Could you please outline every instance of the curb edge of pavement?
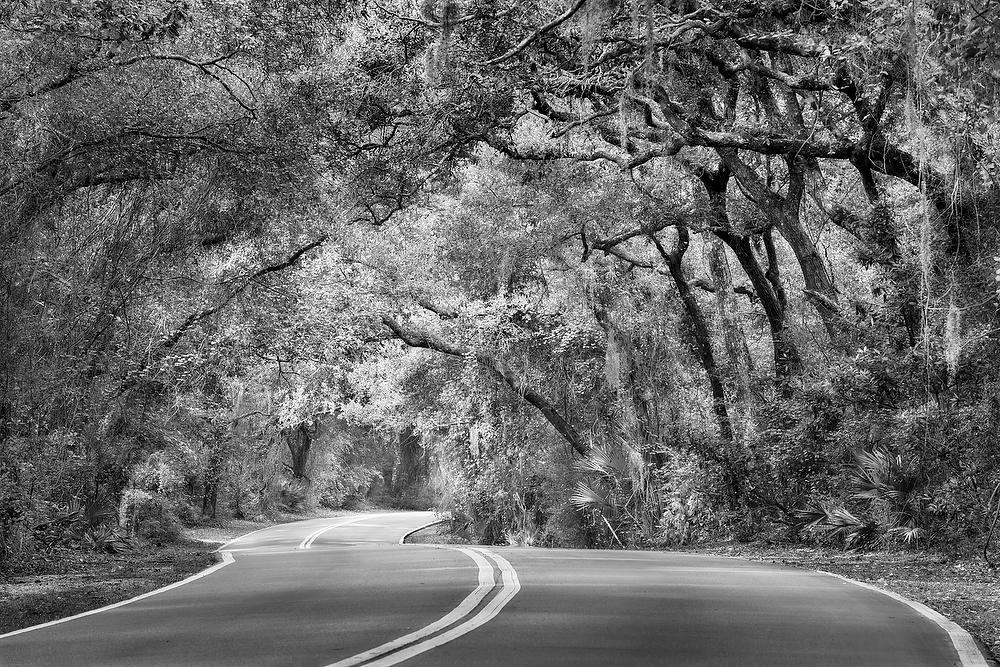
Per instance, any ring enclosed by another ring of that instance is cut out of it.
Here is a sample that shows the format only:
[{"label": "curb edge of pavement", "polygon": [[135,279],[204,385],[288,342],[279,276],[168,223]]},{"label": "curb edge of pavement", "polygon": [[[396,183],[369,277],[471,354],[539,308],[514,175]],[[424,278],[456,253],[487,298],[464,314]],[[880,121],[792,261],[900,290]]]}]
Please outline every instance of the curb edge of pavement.
[{"label": "curb edge of pavement", "polygon": [[276,523],[276,524],[265,526],[234,537],[218,546],[212,553],[224,553],[231,545],[240,540],[251,535],[273,528],[276,526],[283,525],[282,523]]},{"label": "curb edge of pavement", "polygon": [[407,538],[416,533],[429,527],[450,521],[450,518],[441,518],[418,527],[406,533],[399,539],[398,544],[405,544]]},{"label": "curb edge of pavement", "polygon": [[906,605],[924,617],[938,625],[949,637],[963,667],[997,667],[997,663],[988,656],[979,643],[971,634],[959,625],[935,610],[922,603],[907,598],[901,595],[883,588],[824,570],[815,570],[821,573],[841,580],[847,583],[879,593]]}]

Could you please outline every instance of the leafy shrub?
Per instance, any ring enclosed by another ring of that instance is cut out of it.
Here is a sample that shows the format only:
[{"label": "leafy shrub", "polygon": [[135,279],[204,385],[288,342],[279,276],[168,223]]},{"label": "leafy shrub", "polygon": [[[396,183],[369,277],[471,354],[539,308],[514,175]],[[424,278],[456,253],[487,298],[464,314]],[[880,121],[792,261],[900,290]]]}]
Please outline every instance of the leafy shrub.
[{"label": "leafy shrub", "polygon": [[126,490],[123,494],[119,510],[120,522],[130,533],[149,540],[160,541],[173,541],[180,535],[180,523],[169,500],[156,494],[134,488]]},{"label": "leafy shrub", "polygon": [[848,479],[853,492],[849,498],[864,504],[865,513],[859,517],[845,507],[815,504],[798,511],[797,515],[807,531],[841,539],[845,547],[853,549],[872,548],[896,538],[906,544],[914,543],[926,533],[919,524],[923,517],[926,480],[917,461],[899,454],[892,454],[883,447],[876,447],[858,452],[852,465],[848,467]]},{"label": "leafy shrub", "polygon": [[95,527],[89,528],[81,535],[80,542],[81,548],[92,551],[115,554],[130,551],[135,548],[128,535],[106,524]]},{"label": "leafy shrub", "polygon": [[[343,465],[336,461],[331,464],[330,475],[324,482],[320,492],[318,501],[321,506],[334,509],[356,506],[359,501],[364,498],[375,481],[381,479],[381,473],[375,468],[362,465]],[[418,499],[416,508],[425,509],[429,505],[425,502],[421,503]]]},{"label": "leafy shrub", "polygon": [[917,525],[922,517],[925,480],[916,461],[898,454],[892,455],[885,448],[878,447],[870,451],[862,451],[857,454],[857,463],[851,467],[850,481],[854,491],[852,498],[868,501],[869,509],[890,535],[898,536],[908,543],[918,538],[924,531]]},{"label": "leafy shrub", "polygon": [[0,563],[15,551],[15,545],[22,537],[25,522],[31,511],[32,507],[30,496],[23,483],[28,471],[33,466],[29,463],[19,463],[16,457],[24,455],[16,441],[12,438],[0,443]]},{"label": "leafy shrub", "polygon": [[660,520],[658,541],[667,546],[680,546],[704,540],[718,533],[721,527],[721,518],[714,508],[711,497],[706,488],[706,479],[704,473],[691,463],[674,464],[662,489],[663,512]]},{"label": "leafy shrub", "polygon": [[202,518],[200,511],[184,499],[177,499],[172,504],[172,510],[181,524],[189,527],[198,525]]},{"label": "leafy shrub", "polygon": [[563,504],[556,507],[545,523],[540,539],[540,544],[545,546],[569,548],[586,546],[586,531],[582,521],[582,515],[569,504]]},{"label": "leafy shrub", "polygon": [[288,479],[280,481],[278,503],[289,511],[295,511],[306,507],[308,503],[309,487],[308,483],[302,480]]},{"label": "leafy shrub", "polygon": [[876,520],[869,518],[859,518],[843,507],[829,507],[821,505],[814,505],[795,512],[802,522],[804,529],[826,538],[840,539],[847,549],[862,549],[875,547],[884,542],[885,532]]},{"label": "leafy shrub", "polygon": [[65,505],[56,507],[53,518],[35,526],[32,531],[35,541],[44,548],[51,549],[56,546],[71,546],[76,545],[88,549],[109,552],[116,552],[130,548],[130,544],[119,539],[121,537],[113,527],[109,525],[115,518],[117,511],[113,502],[106,496],[84,499],[74,498]]}]

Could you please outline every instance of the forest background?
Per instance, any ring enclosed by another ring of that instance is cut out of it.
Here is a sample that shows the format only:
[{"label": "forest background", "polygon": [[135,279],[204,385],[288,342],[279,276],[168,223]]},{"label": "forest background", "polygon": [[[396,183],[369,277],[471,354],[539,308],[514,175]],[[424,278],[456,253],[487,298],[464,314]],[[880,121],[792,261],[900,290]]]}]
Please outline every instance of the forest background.
[{"label": "forest background", "polygon": [[267,516],[280,508],[343,506],[364,498],[450,511],[475,540],[574,546],[677,546],[716,538],[817,541],[857,548],[976,550],[992,562],[1000,505],[997,260],[1000,26],[996,3],[935,0],[615,0],[306,2],[266,0],[5,0],[0,9],[0,565],[62,544],[115,551],[135,535],[158,540],[210,518]]}]

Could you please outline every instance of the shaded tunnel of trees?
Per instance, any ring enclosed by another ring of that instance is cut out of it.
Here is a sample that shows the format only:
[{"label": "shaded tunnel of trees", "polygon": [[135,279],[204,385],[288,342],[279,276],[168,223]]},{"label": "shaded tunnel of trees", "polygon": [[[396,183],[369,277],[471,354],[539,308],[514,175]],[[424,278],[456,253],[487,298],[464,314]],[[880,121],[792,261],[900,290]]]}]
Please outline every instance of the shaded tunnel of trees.
[{"label": "shaded tunnel of trees", "polygon": [[0,561],[111,525],[152,538],[218,515],[248,517],[321,504],[335,508],[368,501],[449,510],[476,539],[579,546],[669,546],[722,537],[821,541],[853,547],[976,549],[995,560],[1000,498],[1000,335],[997,293],[1000,204],[999,10],[984,0],[788,0],[634,1],[385,0],[381,2],[19,0],[0,11]]}]

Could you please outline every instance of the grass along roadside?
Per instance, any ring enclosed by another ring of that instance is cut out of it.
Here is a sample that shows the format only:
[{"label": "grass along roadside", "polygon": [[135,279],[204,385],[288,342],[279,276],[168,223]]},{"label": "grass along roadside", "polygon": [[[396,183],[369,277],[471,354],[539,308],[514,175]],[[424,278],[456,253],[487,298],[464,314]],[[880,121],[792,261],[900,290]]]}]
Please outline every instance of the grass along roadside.
[{"label": "grass along roadside", "polygon": [[0,634],[62,618],[125,600],[179,581],[218,562],[214,551],[218,546],[247,533],[278,524],[314,518],[342,516],[352,513],[341,511],[315,511],[303,514],[285,513],[266,521],[232,520],[183,530],[181,539],[171,543],[140,543],[134,551],[117,554],[109,554],[72,548],[56,548],[46,553],[38,553],[0,573]]}]

